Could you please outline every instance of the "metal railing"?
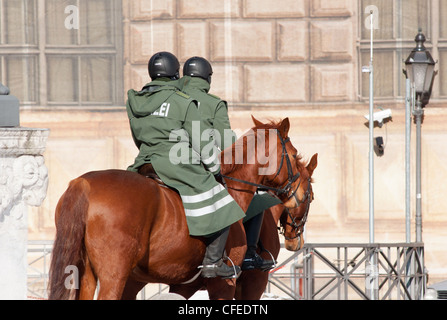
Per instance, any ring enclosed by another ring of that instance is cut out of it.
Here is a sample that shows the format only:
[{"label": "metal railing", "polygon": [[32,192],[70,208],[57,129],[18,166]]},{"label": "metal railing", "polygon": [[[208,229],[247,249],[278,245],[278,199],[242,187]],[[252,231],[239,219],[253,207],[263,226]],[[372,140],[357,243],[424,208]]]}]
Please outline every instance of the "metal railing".
[{"label": "metal railing", "polygon": [[28,299],[35,299],[39,300],[47,298],[48,275],[51,258],[51,254],[53,247],[53,241],[28,241],[28,268],[27,275],[28,279],[27,283],[28,293],[27,292]]},{"label": "metal railing", "polygon": [[[365,299],[414,300],[422,299],[425,291],[427,275],[425,271],[424,260],[424,245],[420,243],[364,244],[312,244],[306,243],[304,248],[282,261],[276,268],[270,272],[269,281],[266,292],[277,291],[291,299],[314,300],[346,300]],[[47,299],[48,273],[53,245],[53,241],[28,241],[28,299]],[[145,299],[163,292],[168,288],[165,284],[157,287],[143,289],[137,298]],[[371,260],[376,263],[371,266]]]},{"label": "metal railing", "polygon": [[[48,294],[47,290],[49,277],[49,270],[51,259],[51,255],[53,247],[53,241],[49,240],[35,241],[31,239],[28,243],[28,250],[27,291],[28,289],[27,296],[29,300],[44,300],[48,298]],[[147,286],[138,294],[137,299],[142,300],[150,299],[169,290],[169,286],[162,284],[152,284]]]},{"label": "metal railing", "polygon": [[424,264],[424,245],[420,243],[394,243],[384,244],[377,243],[373,244],[305,244],[304,248],[294,254],[283,262],[270,274],[267,292],[271,292],[274,286],[291,299],[316,300],[353,300],[357,299],[394,300],[415,300],[422,299],[425,291],[427,277]]}]

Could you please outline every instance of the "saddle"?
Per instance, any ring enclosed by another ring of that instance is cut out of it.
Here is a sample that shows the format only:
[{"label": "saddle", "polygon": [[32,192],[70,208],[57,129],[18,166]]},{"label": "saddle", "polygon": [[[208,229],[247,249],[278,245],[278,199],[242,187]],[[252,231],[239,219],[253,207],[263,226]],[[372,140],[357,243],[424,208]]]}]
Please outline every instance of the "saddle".
[{"label": "saddle", "polygon": [[139,168],[138,173],[148,178],[150,178],[154,180],[159,184],[163,186],[168,187],[160,178],[153,167],[152,164],[148,163],[150,164],[145,164]]}]

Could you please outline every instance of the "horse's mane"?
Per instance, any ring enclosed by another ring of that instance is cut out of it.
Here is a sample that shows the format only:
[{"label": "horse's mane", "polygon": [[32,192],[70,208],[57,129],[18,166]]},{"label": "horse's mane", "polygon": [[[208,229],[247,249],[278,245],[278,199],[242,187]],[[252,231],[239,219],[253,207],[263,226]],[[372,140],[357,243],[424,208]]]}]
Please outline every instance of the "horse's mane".
[{"label": "horse's mane", "polygon": [[296,163],[298,171],[301,172],[302,172],[303,169],[305,169],[306,165],[304,161],[303,160],[303,156],[300,154],[298,154],[296,159]]},{"label": "horse's mane", "polygon": [[[221,155],[221,173],[224,175],[239,169],[247,164],[244,163],[238,163],[235,160],[236,154],[242,153],[244,156],[244,160],[247,153],[247,148],[248,138],[253,136],[260,130],[266,130],[263,132],[269,132],[269,129],[279,129],[280,122],[271,121],[267,123],[259,123],[255,126],[250,129],[245,133],[230,147],[224,150]],[[228,158],[231,156],[231,159]]]},{"label": "horse's mane", "polygon": [[252,128],[252,130],[257,129],[278,129],[281,123],[281,121],[278,121],[276,122],[272,120],[268,121],[270,122],[264,123],[260,123],[256,125],[256,126]]},{"label": "horse's mane", "polygon": [[[307,165],[309,162],[309,160],[303,160],[303,156],[300,154],[298,154],[296,159],[296,163],[298,171],[298,172],[302,173],[305,168],[307,171]],[[315,182],[315,179],[312,177],[311,176],[310,182],[313,183]]]},{"label": "horse's mane", "polygon": [[[257,134],[258,129],[267,130],[263,132],[268,132],[269,129],[278,129],[281,121],[277,122],[272,120],[267,123],[259,123],[255,126],[250,129],[245,133],[230,147],[224,150],[221,155],[221,173],[224,175],[230,174],[229,173],[239,169],[246,165],[245,163],[238,163],[235,161],[236,153],[244,152],[243,153],[246,158],[247,149],[247,145],[248,137],[254,136],[256,131]],[[306,161],[303,160],[303,156],[299,153],[296,158],[296,163],[298,172],[302,172],[306,167]],[[231,155],[231,159],[227,159],[230,157]]]}]

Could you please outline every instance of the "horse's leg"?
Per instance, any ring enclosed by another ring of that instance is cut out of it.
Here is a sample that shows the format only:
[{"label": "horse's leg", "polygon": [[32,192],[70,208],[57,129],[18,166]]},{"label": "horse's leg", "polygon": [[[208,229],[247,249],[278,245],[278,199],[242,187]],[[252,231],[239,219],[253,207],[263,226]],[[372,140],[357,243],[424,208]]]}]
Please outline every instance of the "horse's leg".
[{"label": "horse's leg", "polygon": [[99,240],[93,241],[91,236],[89,242],[87,242],[87,250],[89,253],[89,258],[96,275],[99,282],[99,287],[98,300],[120,300],[131,271],[136,263],[136,257],[137,245],[122,246],[122,235],[118,232],[113,233],[107,232],[101,229],[102,233],[96,230],[96,234],[100,234],[110,241],[106,242]]},{"label": "horse's leg", "polygon": [[100,288],[98,296],[98,300],[120,300],[121,298],[125,283],[126,282],[122,280],[118,281],[114,281],[109,279],[110,280],[100,282]]},{"label": "horse's leg", "polygon": [[97,284],[97,280],[93,272],[89,259],[87,257],[86,261],[84,273],[82,276],[80,286],[79,300],[93,300]]},{"label": "horse's leg", "polygon": [[252,270],[248,271],[244,271],[241,275],[238,280],[237,288],[235,298],[237,300],[259,300],[262,296],[268,283],[269,273],[258,270]]},{"label": "horse's leg", "polygon": [[188,299],[204,286],[204,280],[200,275],[195,281],[189,284],[184,284],[170,285],[170,289],[169,292],[172,293],[178,294],[182,296],[186,299]]},{"label": "horse's leg", "polygon": [[126,284],[122,295],[121,300],[136,300],[137,294],[145,287],[147,283],[144,283],[136,280],[129,277]]},{"label": "horse's leg", "polygon": [[101,274],[98,275],[99,283],[99,287],[100,285],[98,296],[98,300],[121,300],[123,293],[127,280],[128,273],[124,272],[121,270],[111,268],[111,270],[108,270],[106,274],[101,275]]},{"label": "horse's leg", "polygon": [[207,283],[206,285],[209,295],[209,300],[231,300],[235,297],[236,283],[236,279],[228,279],[224,280],[218,277],[217,278],[207,279]]}]

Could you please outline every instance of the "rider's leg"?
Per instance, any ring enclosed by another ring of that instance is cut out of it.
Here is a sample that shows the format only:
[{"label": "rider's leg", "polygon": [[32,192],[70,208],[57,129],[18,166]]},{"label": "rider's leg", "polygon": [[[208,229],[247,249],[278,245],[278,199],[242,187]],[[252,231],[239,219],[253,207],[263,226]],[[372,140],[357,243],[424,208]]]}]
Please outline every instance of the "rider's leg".
[{"label": "rider's leg", "polygon": [[247,250],[245,258],[242,265],[242,270],[246,270],[259,269],[265,271],[269,270],[275,266],[275,262],[271,260],[265,260],[260,256],[256,252],[263,220],[264,212],[260,213],[244,223],[246,233],[247,243]]},{"label": "rider's leg", "polygon": [[207,239],[207,246],[202,268],[202,276],[206,278],[213,278],[219,276],[223,278],[231,278],[236,277],[240,272],[240,266],[231,267],[224,263],[222,259],[225,248],[226,243],[229,233],[230,228],[228,227],[213,235]]}]

